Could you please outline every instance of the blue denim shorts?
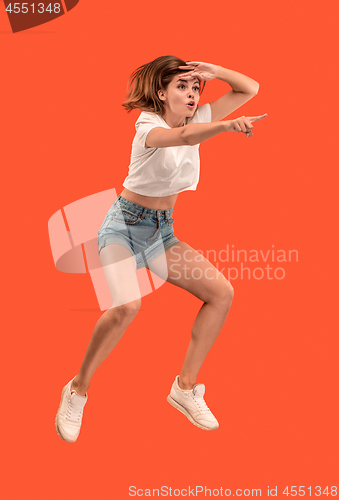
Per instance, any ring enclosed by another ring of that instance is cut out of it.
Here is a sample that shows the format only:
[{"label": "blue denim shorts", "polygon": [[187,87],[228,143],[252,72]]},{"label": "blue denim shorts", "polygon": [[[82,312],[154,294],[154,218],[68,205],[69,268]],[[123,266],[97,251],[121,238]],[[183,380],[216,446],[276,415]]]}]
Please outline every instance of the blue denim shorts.
[{"label": "blue denim shorts", "polygon": [[166,210],[156,210],[143,207],[128,200],[119,195],[108,211],[100,229],[98,233],[99,256],[101,250],[106,246],[110,244],[120,244],[130,250],[136,261],[137,269],[145,267],[148,268],[149,263],[171,246],[180,241],[179,239],[174,236],[173,224],[174,220],[172,216],[173,212],[173,208]]}]

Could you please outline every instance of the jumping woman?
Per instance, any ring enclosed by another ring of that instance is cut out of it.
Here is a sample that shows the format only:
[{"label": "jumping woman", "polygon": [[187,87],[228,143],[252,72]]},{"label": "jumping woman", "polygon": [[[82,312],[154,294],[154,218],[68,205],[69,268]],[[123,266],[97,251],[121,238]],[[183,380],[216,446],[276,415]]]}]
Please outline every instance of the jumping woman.
[{"label": "jumping woman", "polygon": [[[253,122],[263,119],[267,114],[221,121],[257,94],[260,86],[256,81],[235,71],[212,64],[192,61],[186,62],[173,56],[164,56],[140,67],[131,74],[128,93],[123,105],[128,112],[136,108],[142,112],[137,120],[128,175],[123,184],[124,188],[110,208],[98,233],[99,254],[114,305],[102,314],[95,327],[78,374],[62,390],[60,405],[55,420],[56,429],[60,437],[68,442],[75,442],[80,432],[83,410],[88,398],[87,394],[93,374],[117,344],[140,309],[141,297],[136,270],[146,267],[166,281],[188,291],[203,302],[192,328],[191,338],[180,374],[175,379],[166,401],[182,412],[194,425],[205,430],[216,430],[220,425],[204,401],[205,385],[196,383],[200,368],[225,322],[233,297],[233,289],[229,281],[205,258],[185,242],[179,240],[174,235],[172,213],[179,193],[188,190],[196,190],[199,178],[199,144],[218,134],[235,131],[249,137],[253,135]],[[227,83],[233,88],[213,102],[198,106],[205,82],[216,78]],[[200,269],[199,279],[193,277],[193,270]]]}]

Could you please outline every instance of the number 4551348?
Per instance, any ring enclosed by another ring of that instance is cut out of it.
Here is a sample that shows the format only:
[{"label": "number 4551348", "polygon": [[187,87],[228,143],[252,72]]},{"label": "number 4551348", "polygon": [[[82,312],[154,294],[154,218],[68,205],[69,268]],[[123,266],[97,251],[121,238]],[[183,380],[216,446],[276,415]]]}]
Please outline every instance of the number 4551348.
[{"label": "number 4551348", "polygon": [[45,7],[44,3],[37,3],[39,4],[31,3],[33,4],[26,3],[22,3],[13,3],[13,8],[11,3],[7,6],[6,11],[12,13],[28,13],[31,8],[31,13],[41,13],[46,12],[53,13],[60,13],[61,6],[60,3],[53,3],[55,4],[50,3]]}]

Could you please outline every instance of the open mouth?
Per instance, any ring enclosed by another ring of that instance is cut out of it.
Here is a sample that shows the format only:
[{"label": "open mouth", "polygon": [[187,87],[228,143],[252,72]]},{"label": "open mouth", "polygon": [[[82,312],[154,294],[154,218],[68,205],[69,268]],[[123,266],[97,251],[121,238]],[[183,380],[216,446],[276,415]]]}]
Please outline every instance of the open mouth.
[{"label": "open mouth", "polygon": [[187,103],[187,107],[188,106],[192,108],[196,107],[195,106],[195,103],[193,101],[189,101],[191,102]]}]

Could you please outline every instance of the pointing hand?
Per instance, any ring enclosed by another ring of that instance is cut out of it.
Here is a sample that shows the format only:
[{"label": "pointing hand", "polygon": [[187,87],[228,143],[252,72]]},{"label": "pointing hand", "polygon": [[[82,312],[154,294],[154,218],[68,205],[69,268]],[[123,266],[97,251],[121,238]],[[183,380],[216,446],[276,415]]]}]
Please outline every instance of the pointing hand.
[{"label": "pointing hand", "polygon": [[246,137],[249,137],[253,135],[252,131],[253,127],[252,122],[257,121],[264,119],[267,115],[267,112],[263,115],[251,117],[247,117],[243,116],[239,118],[232,120],[229,121],[229,126],[228,131],[235,131],[238,133],[242,132],[246,134]]}]

